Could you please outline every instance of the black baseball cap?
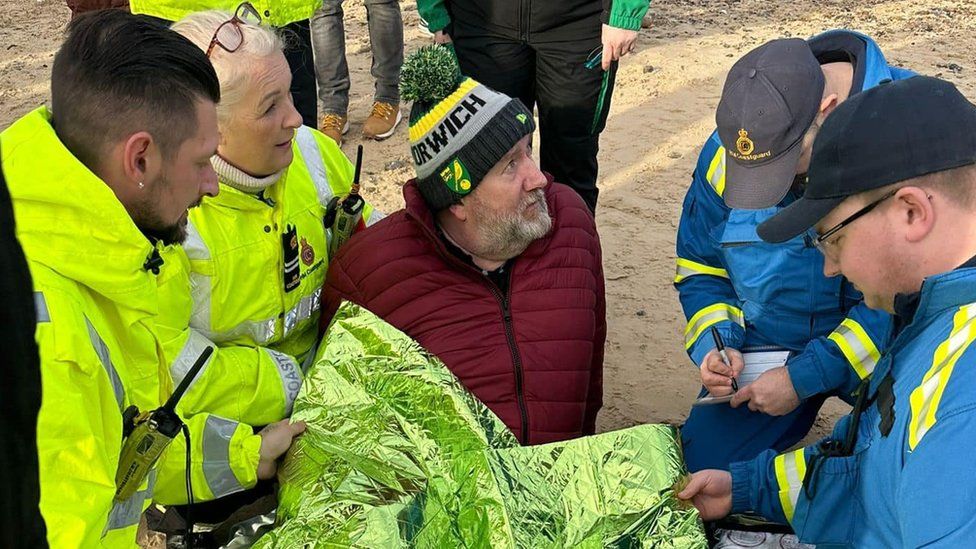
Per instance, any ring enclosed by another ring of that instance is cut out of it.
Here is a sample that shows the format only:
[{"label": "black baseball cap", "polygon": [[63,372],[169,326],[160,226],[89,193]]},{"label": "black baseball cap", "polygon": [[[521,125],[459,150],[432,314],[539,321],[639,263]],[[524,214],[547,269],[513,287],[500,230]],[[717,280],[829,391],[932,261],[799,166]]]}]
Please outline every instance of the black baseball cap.
[{"label": "black baseball cap", "polygon": [[976,163],[976,106],[967,100],[951,83],[932,77],[917,76],[905,80],[887,82],[852,97],[843,103],[826,119],[814,143],[811,164],[803,197],[758,226],[758,234],[764,240],[773,244],[790,240],[811,228],[848,197],[867,191],[921,176]]},{"label": "black baseball cap", "polygon": [[766,43],[751,51],[734,64],[727,77],[716,114],[718,134],[726,150],[726,184],[723,196],[729,207],[755,209],[773,206],[782,200],[792,185],[801,152],[802,139],[818,113],[825,84],[823,71],[807,42],[801,39],[778,39]]}]

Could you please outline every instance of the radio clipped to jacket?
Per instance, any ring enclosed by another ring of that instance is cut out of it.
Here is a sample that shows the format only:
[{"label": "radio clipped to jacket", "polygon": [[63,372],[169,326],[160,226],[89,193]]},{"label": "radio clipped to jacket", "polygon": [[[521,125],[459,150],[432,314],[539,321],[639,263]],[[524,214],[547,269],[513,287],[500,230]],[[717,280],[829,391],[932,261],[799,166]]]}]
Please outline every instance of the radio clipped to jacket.
[{"label": "radio clipped to jacket", "polygon": [[357,159],[355,167],[354,178],[348,195],[343,198],[333,197],[327,206],[324,221],[325,227],[331,231],[331,238],[328,243],[328,250],[329,258],[333,258],[341,246],[352,237],[362,218],[365,202],[359,193],[360,189],[360,179],[363,151],[363,146],[359,145],[357,151]]},{"label": "radio clipped to jacket", "polygon": [[115,481],[117,489],[115,496],[116,501],[124,501],[131,497],[146,478],[156,462],[183,427],[183,422],[175,411],[176,406],[192,381],[209,358],[214,348],[208,346],[201,354],[173,393],[164,405],[156,410],[140,413],[136,406],[129,406],[123,414],[123,435],[125,439],[122,449]]}]

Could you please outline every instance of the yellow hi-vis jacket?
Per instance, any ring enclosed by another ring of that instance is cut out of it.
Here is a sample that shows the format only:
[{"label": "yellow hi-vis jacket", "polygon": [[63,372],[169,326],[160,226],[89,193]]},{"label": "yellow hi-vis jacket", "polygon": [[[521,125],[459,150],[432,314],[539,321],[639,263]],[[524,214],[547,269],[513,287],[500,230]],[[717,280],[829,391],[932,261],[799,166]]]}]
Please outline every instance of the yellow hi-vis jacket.
[{"label": "yellow hi-vis jacket", "polygon": [[[25,116],[0,134],[3,164],[14,206],[17,235],[27,257],[33,280],[38,318],[36,336],[40,353],[43,397],[37,427],[41,497],[40,506],[51,548],[134,547],[140,514],[160,487],[171,486],[177,500],[185,497],[185,460],[181,440],[178,450],[171,447],[137,493],[125,502],[114,502],[115,480],[122,444],[122,411],[132,404],[145,411],[157,408],[172,390],[154,327],[157,313],[157,280],[143,265],[154,249],[108,186],[82,164],[61,143],[50,124],[48,111],[43,107]],[[213,498],[213,489],[234,482],[248,487],[255,483],[260,439],[249,426],[202,413],[187,419],[194,448],[192,477],[195,499]]]},{"label": "yellow hi-vis jacket", "polygon": [[[179,382],[205,346],[216,347],[204,370],[206,374],[191,384],[180,405],[185,413],[209,412],[254,425],[264,425],[289,416],[301,384],[305,361],[313,359],[317,345],[320,299],[328,265],[327,242],[330,234],[322,222],[331,197],[347,195],[355,170],[334,141],[317,131],[304,126],[297,131],[293,144],[294,159],[279,180],[259,194],[250,194],[221,183],[218,196],[204,199],[189,215],[188,236],[183,246],[164,249],[160,283],[160,316],[157,323],[174,384]],[[375,221],[378,216],[368,204],[364,210],[364,220]]]},{"label": "yellow hi-vis jacket", "polygon": [[[208,10],[221,10],[233,13],[243,0],[130,0],[129,4],[132,13],[149,15],[172,21],[177,21],[192,13]],[[251,4],[256,8],[263,21],[275,27],[281,27],[294,22],[309,19],[312,15],[322,4],[322,0],[250,0]]]}]

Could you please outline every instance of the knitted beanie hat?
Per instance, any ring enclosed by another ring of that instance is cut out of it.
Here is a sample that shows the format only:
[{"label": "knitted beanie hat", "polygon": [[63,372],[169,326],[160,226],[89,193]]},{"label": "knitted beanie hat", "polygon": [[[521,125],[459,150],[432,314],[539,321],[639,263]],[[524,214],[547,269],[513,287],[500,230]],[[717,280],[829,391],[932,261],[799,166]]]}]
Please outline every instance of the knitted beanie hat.
[{"label": "knitted beanie hat", "polygon": [[409,137],[419,190],[432,210],[439,211],[459,202],[461,198],[473,191],[493,166],[522,138],[533,133],[535,124],[532,114],[520,101],[494,91],[472,79],[461,75],[454,54],[446,46],[432,45],[421,48],[406,59],[401,70],[401,94],[404,99],[413,101],[409,123]]}]

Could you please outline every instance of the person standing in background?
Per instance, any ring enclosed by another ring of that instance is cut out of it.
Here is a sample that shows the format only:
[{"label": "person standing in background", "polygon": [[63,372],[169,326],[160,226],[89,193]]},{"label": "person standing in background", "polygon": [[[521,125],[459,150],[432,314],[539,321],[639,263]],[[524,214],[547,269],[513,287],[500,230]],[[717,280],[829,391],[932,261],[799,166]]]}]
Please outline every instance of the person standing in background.
[{"label": "person standing in background", "polygon": [[540,150],[541,169],[580,194],[591,211],[595,211],[599,191],[597,187],[599,136],[604,128],[609,110],[618,59],[634,50],[639,29],[649,4],[649,0],[566,0],[561,2],[535,0],[418,0],[418,11],[439,44],[453,43],[463,73],[492,89],[521,100],[531,112],[537,104],[541,139]]},{"label": "person standing in background", "polygon": [[288,46],[285,51],[285,56],[292,73],[291,91],[295,107],[301,115],[304,126],[315,127],[317,120],[317,114],[315,73],[309,19],[322,4],[322,0],[256,0],[242,3],[238,0],[130,0],[131,13],[148,15],[163,19],[171,23],[180,19],[191,13],[214,9],[240,14],[252,22],[254,17],[286,32]]},{"label": "person standing in background", "polygon": [[[398,0],[365,0],[372,58],[371,74],[375,80],[374,100],[370,113],[363,126],[362,134],[364,138],[382,140],[392,135],[402,118],[399,103],[398,85],[404,50],[402,18]],[[349,129],[348,114],[350,78],[345,53],[345,36],[343,18],[342,0],[325,0],[322,6],[311,19],[312,45],[315,52],[315,69],[319,98],[323,106],[323,112],[318,129],[341,145],[343,136]]]}]

